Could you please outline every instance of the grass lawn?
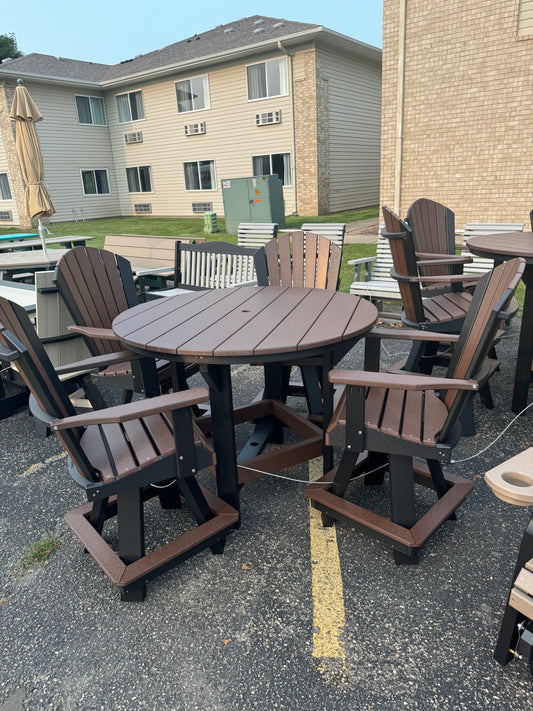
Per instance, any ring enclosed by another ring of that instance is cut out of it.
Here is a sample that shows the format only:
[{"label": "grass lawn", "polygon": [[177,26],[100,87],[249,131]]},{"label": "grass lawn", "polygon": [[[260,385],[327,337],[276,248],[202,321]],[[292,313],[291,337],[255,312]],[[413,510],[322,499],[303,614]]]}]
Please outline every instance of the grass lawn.
[{"label": "grass lawn", "polygon": [[[225,231],[225,219],[218,218],[218,234],[204,235],[204,218],[162,218],[128,217],[122,218],[88,220],[84,222],[68,222],[52,224],[49,230],[57,237],[71,235],[86,235],[95,238],[90,242],[90,246],[103,247],[105,235],[114,234],[144,234],[183,237],[205,237],[210,240],[226,241],[236,243],[237,235],[228,235]],[[353,222],[378,216],[380,210],[376,207],[362,210],[347,211],[321,216],[290,216],[286,218],[286,229],[299,229],[304,222],[328,223],[337,222]],[[353,268],[347,265],[348,260],[375,254],[375,245],[363,244],[346,244],[343,249],[343,261],[340,274],[341,290],[348,291],[353,278]],[[21,228],[0,228],[0,235],[21,232]],[[27,232],[37,231],[32,229]]]}]

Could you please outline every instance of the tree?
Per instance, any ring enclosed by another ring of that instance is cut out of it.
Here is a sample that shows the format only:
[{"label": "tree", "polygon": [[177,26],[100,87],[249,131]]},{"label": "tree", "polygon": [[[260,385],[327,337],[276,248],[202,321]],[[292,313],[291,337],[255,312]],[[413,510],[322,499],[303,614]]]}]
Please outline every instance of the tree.
[{"label": "tree", "polygon": [[18,48],[16,38],[14,32],[9,34],[0,34],[0,61],[4,60],[5,58],[9,58],[13,59],[21,57],[23,54]]}]

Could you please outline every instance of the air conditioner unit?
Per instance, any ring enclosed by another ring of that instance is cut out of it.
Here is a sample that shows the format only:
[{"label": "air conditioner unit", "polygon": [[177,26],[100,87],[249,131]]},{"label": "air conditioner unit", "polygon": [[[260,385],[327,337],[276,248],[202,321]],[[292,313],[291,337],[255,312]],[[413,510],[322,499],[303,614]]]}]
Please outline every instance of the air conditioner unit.
[{"label": "air conditioner unit", "polygon": [[184,126],[185,134],[186,136],[197,135],[206,133],[206,122],[201,122],[199,123],[187,124]]},{"label": "air conditioner unit", "polygon": [[134,207],[135,213],[151,213],[152,211],[152,205],[149,203],[143,203],[139,204],[134,204]]},{"label": "air conditioner unit", "polygon": [[128,144],[132,144],[139,143],[143,142],[143,135],[141,131],[137,132],[128,133],[124,134],[125,143]]},{"label": "air conditioner unit", "polygon": [[281,123],[281,110],[276,110],[270,112],[260,113],[256,114],[256,125],[260,126],[264,125],[268,125]]}]

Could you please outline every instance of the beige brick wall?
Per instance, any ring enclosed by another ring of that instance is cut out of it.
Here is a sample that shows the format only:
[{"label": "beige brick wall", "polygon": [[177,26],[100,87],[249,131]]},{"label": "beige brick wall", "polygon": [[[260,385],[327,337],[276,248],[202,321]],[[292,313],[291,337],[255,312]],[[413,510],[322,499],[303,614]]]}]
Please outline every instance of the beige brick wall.
[{"label": "beige brick wall", "polygon": [[299,58],[299,65],[294,77],[295,152],[296,179],[298,214],[303,215],[319,215],[318,171],[319,159],[317,142],[318,126],[317,103],[317,77],[316,54],[315,49],[311,48],[305,51]]},{"label": "beige brick wall", "polygon": [[[412,201],[420,197],[427,197],[443,203],[455,212],[457,229],[470,221],[524,222],[529,225],[529,212],[533,207],[533,79],[532,75],[533,39],[516,39],[519,0],[450,0],[445,3],[432,0],[407,0],[407,14],[401,204],[400,210],[403,218]],[[394,205],[398,98],[399,0],[384,0],[382,150],[380,196],[381,204]]]}]

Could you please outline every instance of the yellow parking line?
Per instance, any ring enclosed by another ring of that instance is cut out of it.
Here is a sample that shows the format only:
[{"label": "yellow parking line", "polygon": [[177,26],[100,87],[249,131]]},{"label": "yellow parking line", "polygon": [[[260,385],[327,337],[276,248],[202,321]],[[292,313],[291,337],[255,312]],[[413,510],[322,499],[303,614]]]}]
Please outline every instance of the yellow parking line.
[{"label": "yellow parking line", "polygon": [[[312,508],[310,503],[310,536],[312,579],[313,619],[314,630],[313,637],[313,657],[344,659],[345,655],[342,638],[344,630],[345,619],[342,581],[335,526],[323,528],[320,512]],[[322,458],[309,461],[309,480],[314,481],[322,475]]]}]

